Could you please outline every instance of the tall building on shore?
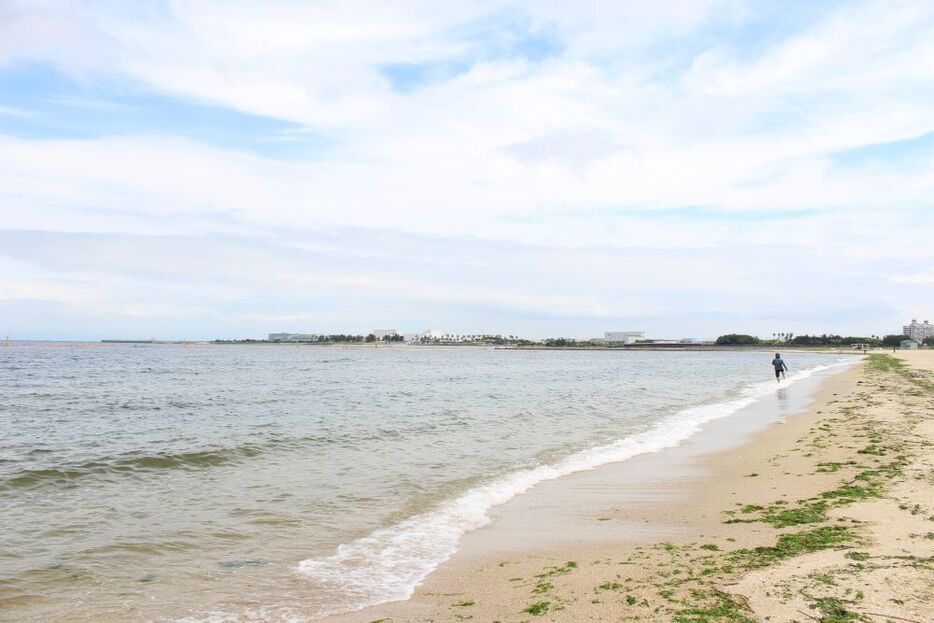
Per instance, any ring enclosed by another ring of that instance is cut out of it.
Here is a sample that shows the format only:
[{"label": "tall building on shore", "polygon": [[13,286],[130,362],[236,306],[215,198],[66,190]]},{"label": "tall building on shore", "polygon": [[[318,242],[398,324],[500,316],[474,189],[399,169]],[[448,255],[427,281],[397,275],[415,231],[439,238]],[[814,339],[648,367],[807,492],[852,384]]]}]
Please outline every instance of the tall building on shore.
[{"label": "tall building on shore", "polygon": [[916,319],[913,319],[910,324],[904,326],[902,334],[907,336],[919,343],[923,342],[924,339],[930,337],[934,337],[934,324],[931,324],[928,320],[924,320],[923,323],[919,323]]}]

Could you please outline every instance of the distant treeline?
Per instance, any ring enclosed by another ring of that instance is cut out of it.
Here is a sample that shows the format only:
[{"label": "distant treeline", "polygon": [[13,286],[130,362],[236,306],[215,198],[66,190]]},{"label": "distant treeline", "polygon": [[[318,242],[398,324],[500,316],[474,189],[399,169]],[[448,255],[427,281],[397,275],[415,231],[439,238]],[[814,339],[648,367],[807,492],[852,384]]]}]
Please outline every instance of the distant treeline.
[{"label": "distant treeline", "polygon": [[[830,334],[812,335],[804,335],[782,334],[783,338],[768,340],[763,340],[755,336],[744,334],[728,334],[717,337],[716,345],[766,345],[815,346],[851,346],[855,344],[865,344],[876,347],[886,346],[890,347],[899,346],[902,341],[910,338],[906,336],[893,334],[884,336],[843,336]],[[934,344],[934,339],[928,339],[924,340],[924,344]]]}]

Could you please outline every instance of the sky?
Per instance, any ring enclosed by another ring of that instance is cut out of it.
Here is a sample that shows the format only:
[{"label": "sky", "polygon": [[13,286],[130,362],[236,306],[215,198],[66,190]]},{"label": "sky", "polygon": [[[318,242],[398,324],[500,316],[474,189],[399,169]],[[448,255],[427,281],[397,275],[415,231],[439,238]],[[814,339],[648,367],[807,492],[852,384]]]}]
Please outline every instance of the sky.
[{"label": "sky", "polygon": [[726,333],[896,334],[912,318],[934,318],[934,4],[928,1],[758,2],[739,0],[528,2],[210,0],[129,2],[100,0],[0,0],[0,334],[22,339],[172,338],[183,339],[263,337],[267,332],[366,333],[375,328],[591,338],[612,330],[641,330],[656,338],[711,337]]}]

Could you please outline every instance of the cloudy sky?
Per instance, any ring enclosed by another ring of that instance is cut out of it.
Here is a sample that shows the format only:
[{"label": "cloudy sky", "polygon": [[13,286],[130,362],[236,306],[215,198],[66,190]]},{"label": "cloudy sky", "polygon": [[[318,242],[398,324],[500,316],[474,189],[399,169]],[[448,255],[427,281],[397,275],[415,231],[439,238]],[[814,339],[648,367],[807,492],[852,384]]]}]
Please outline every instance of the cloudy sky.
[{"label": "cloudy sky", "polygon": [[641,329],[656,337],[712,337],[724,332],[892,333],[911,317],[934,318],[934,4],[926,0],[863,2],[671,0],[598,2],[412,2],[0,0],[0,333],[18,338],[249,337],[272,331],[367,332],[374,327],[575,336]]}]

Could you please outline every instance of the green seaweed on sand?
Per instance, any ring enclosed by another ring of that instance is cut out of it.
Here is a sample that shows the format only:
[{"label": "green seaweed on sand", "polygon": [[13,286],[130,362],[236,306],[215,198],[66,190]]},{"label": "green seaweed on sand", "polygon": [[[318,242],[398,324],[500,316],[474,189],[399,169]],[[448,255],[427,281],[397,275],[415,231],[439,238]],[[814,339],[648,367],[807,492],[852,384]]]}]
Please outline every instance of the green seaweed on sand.
[{"label": "green seaweed on sand", "polygon": [[856,536],[849,528],[842,526],[824,526],[809,530],[781,535],[774,546],[735,550],[730,557],[733,562],[751,569],[766,567],[791,557],[832,548],[838,546],[856,542]]},{"label": "green seaweed on sand", "polygon": [[676,623],[713,623],[717,621],[727,621],[739,623],[754,623],[754,619],[747,616],[743,611],[748,611],[748,607],[738,601],[732,596],[718,590],[708,591],[693,590],[692,595],[693,599],[701,602],[676,611],[672,620]]},{"label": "green seaweed on sand", "polygon": [[541,594],[549,591],[554,589],[554,583],[544,581],[539,583],[532,589],[532,593],[537,594]]},{"label": "green seaweed on sand", "polygon": [[535,577],[542,578],[553,577],[567,574],[578,568],[578,563],[574,561],[568,561],[562,566],[553,568],[546,572],[538,575]]},{"label": "green seaweed on sand", "polygon": [[858,463],[854,461],[848,461],[844,462],[823,462],[817,464],[817,472],[822,473],[833,473],[848,466],[854,466]]},{"label": "green seaweed on sand", "polygon": [[907,365],[899,359],[894,358],[888,355],[880,354],[870,354],[867,358],[867,366],[872,370],[878,372],[894,372],[903,374],[907,372]]},{"label": "green seaweed on sand", "polygon": [[847,609],[841,600],[831,597],[816,598],[810,605],[810,608],[817,610],[821,613],[820,623],[844,623],[854,621],[868,621],[871,620]]},{"label": "green seaweed on sand", "polygon": [[864,561],[869,559],[870,555],[865,552],[854,551],[846,553],[846,558],[857,561]]},{"label": "green seaweed on sand", "polygon": [[536,616],[540,616],[548,612],[551,606],[551,603],[546,601],[541,601],[533,604],[524,609],[523,612]]},{"label": "green seaweed on sand", "polygon": [[826,491],[820,494],[823,499],[836,500],[838,504],[846,504],[861,500],[877,497],[880,497],[881,493],[876,485],[871,484],[868,486],[860,486],[852,484],[845,484],[832,490]]}]

